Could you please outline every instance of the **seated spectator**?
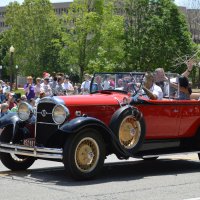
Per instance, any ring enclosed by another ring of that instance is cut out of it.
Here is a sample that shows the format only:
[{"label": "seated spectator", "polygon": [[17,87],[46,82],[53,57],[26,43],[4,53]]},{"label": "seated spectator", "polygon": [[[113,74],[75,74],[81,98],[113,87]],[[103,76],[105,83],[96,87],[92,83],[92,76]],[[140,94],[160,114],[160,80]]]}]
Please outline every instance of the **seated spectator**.
[{"label": "seated spectator", "polygon": [[27,102],[27,100],[26,95],[22,95],[20,99],[21,99],[21,102]]},{"label": "seated spectator", "polygon": [[18,110],[18,108],[21,102],[21,99],[17,99],[16,102],[17,105],[13,107],[10,111],[13,112],[17,112]]},{"label": "seated spectator", "polygon": [[145,75],[144,86],[143,84],[143,89],[149,99],[154,100],[161,100],[163,97],[163,93],[161,87],[157,86],[154,82],[154,76],[151,72],[147,72]]},{"label": "seated spectator", "polygon": [[36,106],[35,103],[35,99],[33,97],[31,100],[30,98],[29,104],[34,108]]},{"label": "seated spectator", "polygon": [[7,103],[9,107],[9,111],[10,110],[14,107],[16,106],[15,101],[15,94],[13,93],[9,93],[9,95],[8,99],[6,103]]},{"label": "seated spectator", "polygon": [[42,91],[41,90],[40,95],[35,101],[35,103],[36,107],[39,102],[39,100],[43,98],[44,96],[45,98],[45,93],[46,92]]},{"label": "seated spectator", "polygon": [[10,112],[9,109],[9,105],[7,103],[3,103],[2,105],[1,103],[1,108],[0,117],[2,117],[9,113]]}]

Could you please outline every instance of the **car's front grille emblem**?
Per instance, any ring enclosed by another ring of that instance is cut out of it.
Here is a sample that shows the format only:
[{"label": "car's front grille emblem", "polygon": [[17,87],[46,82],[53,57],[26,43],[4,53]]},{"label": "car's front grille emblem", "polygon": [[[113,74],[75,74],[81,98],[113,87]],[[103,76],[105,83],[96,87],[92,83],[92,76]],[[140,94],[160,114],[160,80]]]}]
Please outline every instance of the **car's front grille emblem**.
[{"label": "car's front grille emblem", "polygon": [[41,114],[44,118],[47,114],[46,110],[42,110],[41,113]]}]

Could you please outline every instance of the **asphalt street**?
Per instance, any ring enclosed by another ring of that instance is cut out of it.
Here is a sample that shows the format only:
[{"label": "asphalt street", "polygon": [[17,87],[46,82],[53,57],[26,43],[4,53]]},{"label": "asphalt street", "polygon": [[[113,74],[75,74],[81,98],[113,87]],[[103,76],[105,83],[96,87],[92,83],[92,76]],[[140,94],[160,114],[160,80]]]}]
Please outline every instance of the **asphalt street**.
[{"label": "asphalt street", "polygon": [[144,161],[140,159],[131,159],[127,161],[120,161],[114,156],[109,156],[106,162],[102,172],[95,180],[76,182],[67,175],[65,173],[62,163],[58,163],[54,162],[37,160],[28,171],[12,172],[5,168],[0,162],[0,200],[62,200],[81,199],[104,200],[114,200],[118,199],[123,200],[131,199],[142,200],[191,200],[200,200],[200,163],[196,154],[169,156],[161,157],[155,161]]}]

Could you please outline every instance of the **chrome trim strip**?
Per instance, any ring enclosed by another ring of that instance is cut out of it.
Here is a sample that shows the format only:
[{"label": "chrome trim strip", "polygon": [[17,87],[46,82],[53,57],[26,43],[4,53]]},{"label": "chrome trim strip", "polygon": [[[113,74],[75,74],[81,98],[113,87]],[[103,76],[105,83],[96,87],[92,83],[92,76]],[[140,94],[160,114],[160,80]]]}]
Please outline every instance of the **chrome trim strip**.
[{"label": "chrome trim strip", "polygon": [[37,122],[37,124],[44,124],[53,125],[57,125],[59,124],[45,122]]},{"label": "chrome trim strip", "polygon": [[22,155],[34,157],[38,158],[42,158],[57,159],[62,160],[63,158],[63,149],[55,148],[46,148],[40,147],[34,146],[36,147],[30,147],[21,145],[17,145],[5,143],[0,142],[0,152],[9,153],[13,153],[17,155]]},{"label": "chrome trim strip", "polygon": [[120,106],[121,108],[122,106],[118,98],[116,97],[113,98],[118,102],[118,103]]},{"label": "chrome trim strip", "polygon": [[[46,113],[47,115],[51,115],[53,113]],[[37,114],[42,114],[42,112],[37,112]]]}]

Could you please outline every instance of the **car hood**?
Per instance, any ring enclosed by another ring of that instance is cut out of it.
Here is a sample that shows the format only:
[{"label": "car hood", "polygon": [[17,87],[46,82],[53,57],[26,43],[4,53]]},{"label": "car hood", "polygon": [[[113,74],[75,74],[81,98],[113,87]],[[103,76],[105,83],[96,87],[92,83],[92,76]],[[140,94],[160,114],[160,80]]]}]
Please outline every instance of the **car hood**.
[{"label": "car hood", "polygon": [[126,94],[107,94],[103,94],[99,93],[97,94],[79,95],[66,96],[62,96],[56,97],[63,101],[66,106],[74,106],[79,105],[77,106],[95,105],[117,105],[121,102],[122,102],[124,98],[128,98],[128,95]]}]

